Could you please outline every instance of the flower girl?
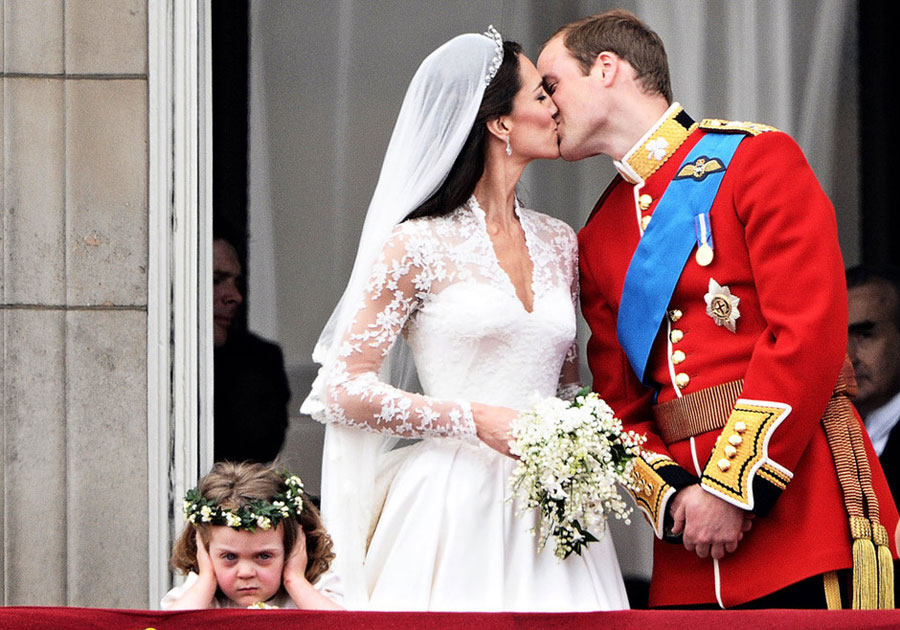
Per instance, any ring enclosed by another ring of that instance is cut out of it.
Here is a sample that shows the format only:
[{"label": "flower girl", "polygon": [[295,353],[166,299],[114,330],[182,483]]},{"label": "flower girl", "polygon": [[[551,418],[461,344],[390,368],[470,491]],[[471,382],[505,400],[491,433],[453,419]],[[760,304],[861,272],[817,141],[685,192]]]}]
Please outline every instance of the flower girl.
[{"label": "flower girl", "polygon": [[323,526],[318,511],[306,495],[300,478],[261,464],[220,462],[186,496],[183,508],[188,525],[176,543],[171,560],[173,567],[188,576],[184,584],[169,591],[160,604],[168,610],[231,607],[322,609],[340,609],[341,594],[338,580],[328,569],[333,557],[331,540]]}]

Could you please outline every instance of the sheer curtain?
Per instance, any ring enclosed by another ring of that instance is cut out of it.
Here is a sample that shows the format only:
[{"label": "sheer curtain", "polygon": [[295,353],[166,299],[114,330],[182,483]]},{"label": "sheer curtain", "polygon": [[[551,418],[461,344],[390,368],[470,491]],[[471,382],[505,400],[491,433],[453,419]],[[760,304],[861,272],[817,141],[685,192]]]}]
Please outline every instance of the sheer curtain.
[{"label": "sheer curtain", "polygon": [[[566,21],[619,6],[632,10],[660,34],[667,47],[675,96],[695,118],[714,117],[759,121],[779,127],[797,139],[836,207],[845,259],[858,260],[858,197],[856,1],[850,0],[636,0],[619,2],[553,0],[385,0],[375,3],[364,0],[251,0],[249,205],[250,231],[249,327],[283,345],[296,407],[306,395],[313,373],[310,355],[317,336],[342,291],[350,271],[363,218],[406,85],[422,57],[461,31],[482,31],[492,22],[506,38],[521,41],[527,54],[535,59],[541,43]],[[578,163],[535,163],[527,169],[520,191],[527,204],[580,227],[613,174],[609,159],[598,157]],[[322,428],[295,412],[284,456],[317,492]],[[625,575],[647,576],[650,570],[648,529],[633,527],[615,533]]]},{"label": "sheer curtain", "polygon": [[[856,131],[857,54],[856,49],[856,2],[844,0],[824,0],[812,2],[776,0],[745,0],[736,2],[679,0],[664,2],[645,0],[637,2],[635,10],[658,32],[667,46],[676,94],[685,107],[698,115],[766,122],[790,133],[800,144],[827,192],[833,195],[845,186],[858,187],[857,178],[835,170],[834,155],[842,153],[841,170],[847,167],[843,126]],[[856,255],[856,233],[845,241],[845,255]],[[840,210],[855,211],[855,207]]]}]

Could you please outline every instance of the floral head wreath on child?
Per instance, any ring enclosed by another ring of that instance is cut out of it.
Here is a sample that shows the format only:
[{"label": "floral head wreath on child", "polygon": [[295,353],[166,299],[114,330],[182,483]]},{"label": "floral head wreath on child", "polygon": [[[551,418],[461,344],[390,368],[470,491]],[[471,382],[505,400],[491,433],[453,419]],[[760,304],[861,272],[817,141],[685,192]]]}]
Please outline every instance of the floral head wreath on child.
[{"label": "floral head wreath on child", "polygon": [[186,520],[195,526],[205,524],[227,526],[237,530],[243,529],[253,532],[258,527],[264,531],[275,527],[283,520],[297,517],[303,511],[303,483],[299,477],[286,472],[282,474],[287,491],[273,495],[271,502],[260,500],[248,501],[238,509],[233,510],[221,507],[215,501],[204,498],[197,487],[190,489],[186,494],[183,506],[183,510]]}]

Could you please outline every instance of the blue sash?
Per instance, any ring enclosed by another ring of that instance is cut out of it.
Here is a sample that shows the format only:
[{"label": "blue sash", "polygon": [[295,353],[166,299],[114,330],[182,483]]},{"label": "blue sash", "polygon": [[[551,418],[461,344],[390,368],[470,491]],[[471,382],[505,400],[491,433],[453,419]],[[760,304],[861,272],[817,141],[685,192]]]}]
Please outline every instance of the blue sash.
[{"label": "blue sash", "polygon": [[[617,318],[617,337],[639,379],[643,382],[651,348],[656,338],[680,275],[697,240],[694,221],[697,215],[709,212],[729,163],[744,134],[707,133],[694,147],[679,168],[679,175],[670,182],[663,196],[659,201],[645,232],[632,258],[626,276]],[[721,168],[708,168],[717,159]]]}]

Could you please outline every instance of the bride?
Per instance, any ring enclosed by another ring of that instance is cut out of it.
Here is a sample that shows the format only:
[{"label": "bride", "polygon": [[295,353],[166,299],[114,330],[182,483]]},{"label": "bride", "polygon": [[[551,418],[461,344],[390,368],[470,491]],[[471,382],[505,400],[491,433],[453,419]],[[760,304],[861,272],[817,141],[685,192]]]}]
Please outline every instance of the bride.
[{"label": "bride", "polygon": [[[539,73],[517,43],[507,42],[492,28],[485,35],[465,34],[452,39],[425,58],[407,90],[367,215],[356,260],[347,289],[319,339],[313,358],[323,365],[302,410],[327,424],[323,467],[323,513],[335,542],[336,566],[345,583],[348,607],[388,610],[499,611],[566,611],[628,608],[628,604],[612,541],[608,534],[581,554],[559,562],[549,547],[540,554],[530,530],[537,521],[532,513],[519,517],[507,483],[514,461],[508,456],[509,422],[537,396],[570,395],[579,389],[576,345],[577,247],[573,231],[561,221],[520,206],[514,188],[531,159],[559,157],[554,104],[544,90]],[[414,393],[417,380],[425,394]]]}]

